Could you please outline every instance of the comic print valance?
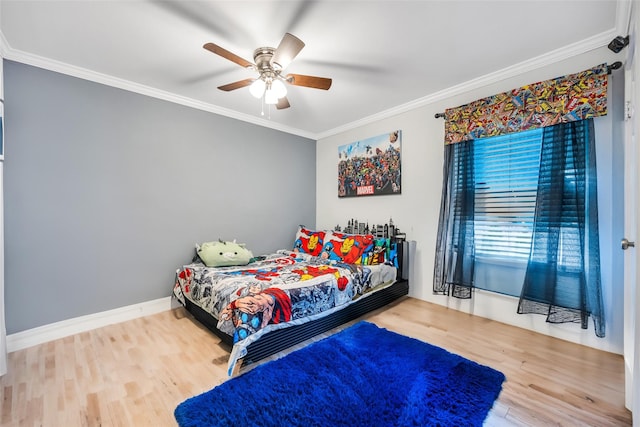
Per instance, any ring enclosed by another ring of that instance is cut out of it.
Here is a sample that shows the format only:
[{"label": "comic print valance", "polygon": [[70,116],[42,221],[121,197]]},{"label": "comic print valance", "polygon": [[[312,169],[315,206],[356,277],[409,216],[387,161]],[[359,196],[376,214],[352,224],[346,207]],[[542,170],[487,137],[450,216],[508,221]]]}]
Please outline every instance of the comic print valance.
[{"label": "comic print valance", "polygon": [[602,64],[582,72],[531,84],[506,92],[481,99],[465,105],[445,110],[445,145],[468,140],[500,135],[606,115],[607,111],[607,93],[608,73],[607,64]]}]

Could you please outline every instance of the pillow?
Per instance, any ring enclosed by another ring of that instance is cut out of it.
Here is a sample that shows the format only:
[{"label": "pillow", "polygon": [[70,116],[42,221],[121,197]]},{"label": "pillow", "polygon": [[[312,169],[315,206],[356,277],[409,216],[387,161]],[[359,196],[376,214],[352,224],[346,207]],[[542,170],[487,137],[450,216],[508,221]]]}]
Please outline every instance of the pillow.
[{"label": "pillow", "polygon": [[313,256],[318,256],[322,253],[325,237],[325,231],[316,231],[307,229],[301,225],[298,229],[293,248],[294,252],[301,252],[309,254]]},{"label": "pillow", "polygon": [[325,242],[321,256],[324,259],[351,264],[363,264],[363,258],[366,264],[367,255],[374,250],[374,236],[370,234],[363,235],[355,234],[348,234],[335,231],[328,231],[325,235]]},{"label": "pillow", "polygon": [[374,253],[370,260],[369,265],[380,264],[384,263],[397,268],[399,267],[398,258],[398,242],[396,242],[394,238],[379,238],[375,240],[374,247]]},{"label": "pillow", "polygon": [[374,238],[373,246],[371,251],[363,259],[363,264],[368,265],[376,265],[383,264],[390,259],[389,256],[391,247],[391,243],[389,238]]},{"label": "pillow", "polygon": [[249,263],[253,256],[252,252],[245,248],[245,243],[239,244],[234,240],[233,242],[220,240],[215,242],[208,242],[204,243],[200,246],[196,245],[196,250],[198,255],[204,264],[209,267],[234,266],[245,265]]},{"label": "pillow", "polygon": [[398,245],[402,243],[396,241],[392,241],[394,242],[390,242],[387,250],[385,262],[386,264],[399,268],[398,251]]}]

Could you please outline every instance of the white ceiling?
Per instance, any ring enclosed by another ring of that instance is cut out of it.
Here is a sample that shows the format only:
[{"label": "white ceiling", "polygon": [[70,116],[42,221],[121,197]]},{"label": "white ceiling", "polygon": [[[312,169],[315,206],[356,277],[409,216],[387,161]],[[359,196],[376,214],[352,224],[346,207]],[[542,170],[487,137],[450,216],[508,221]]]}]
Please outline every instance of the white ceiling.
[{"label": "white ceiling", "polygon": [[[68,1],[0,0],[1,53],[6,58],[117,86],[315,139],[420,103],[461,84],[525,65],[535,67],[543,58],[569,56],[606,45],[621,29],[628,0],[553,0],[331,1],[279,1],[271,0],[237,1],[81,0]],[[266,111],[261,117],[261,102],[249,95],[248,87],[225,93],[216,86],[255,76],[252,72],[204,49],[203,43],[212,42],[248,60],[253,61],[253,50],[260,46],[277,46],[286,31],[305,41],[306,46],[285,72],[333,78],[333,86],[327,91],[289,85],[290,109]]]}]

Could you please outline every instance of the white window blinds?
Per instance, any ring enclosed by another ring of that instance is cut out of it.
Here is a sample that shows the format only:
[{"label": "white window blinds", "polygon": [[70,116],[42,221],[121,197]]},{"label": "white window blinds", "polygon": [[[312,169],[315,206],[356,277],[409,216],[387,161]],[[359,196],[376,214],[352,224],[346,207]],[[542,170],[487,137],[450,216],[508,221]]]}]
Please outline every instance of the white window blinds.
[{"label": "white window blinds", "polygon": [[540,160],[542,128],[523,132],[474,140],[475,198],[474,222],[475,252],[478,257],[527,261],[530,252]]}]

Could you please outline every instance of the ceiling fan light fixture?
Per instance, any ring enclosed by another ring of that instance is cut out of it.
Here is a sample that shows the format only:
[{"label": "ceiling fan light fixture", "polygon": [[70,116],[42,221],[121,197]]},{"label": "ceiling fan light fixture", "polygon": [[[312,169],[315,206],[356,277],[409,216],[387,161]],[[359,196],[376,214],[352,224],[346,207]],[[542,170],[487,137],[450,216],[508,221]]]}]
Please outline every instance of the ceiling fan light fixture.
[{"label": "ceiling fan light fixture", "polygon": [[265,96],[264,99],[266,104],[277,104],[278,100],[276,93],[272,88],[268,88],[265,92]]},{"label": "ceiling fan light fixture", "polygon": [[271,89],[275,94],[276,98],[278,99],[282,98],[287,95],[287,89],[283,82],[280,79],[272,81]]},{"label": "ceiling fan light fixture", "polygon": [[261,78],[257,78],[249,87],[249,88],[251,95],[258,99],[262,97],[265,91],[266,84],[265,83]]}]

